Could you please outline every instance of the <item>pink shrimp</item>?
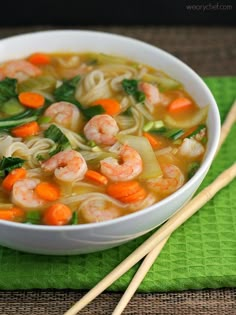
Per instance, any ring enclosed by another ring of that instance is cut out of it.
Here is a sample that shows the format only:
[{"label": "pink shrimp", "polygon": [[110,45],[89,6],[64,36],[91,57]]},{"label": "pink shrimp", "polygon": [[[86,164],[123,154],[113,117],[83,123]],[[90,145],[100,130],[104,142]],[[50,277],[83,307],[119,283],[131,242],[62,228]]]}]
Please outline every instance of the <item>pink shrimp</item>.
[{"label": "pink shrimp", "polygon": [[172,164],[161,164],[161,168],[163,172],[163,176],[156,178],[158,179],[150,179],[147,184],[149,188],[158,193],[166,195],[170,194],[174,192],[183,185],[184,181],[184,176],[180,169],[176,166]]},{"label": "pink shrimp", "polygon": [[79,216],[81,219],[81,221],[86,223],[99,222],[110,220],[118,217],[121,216],[121,210],[110,202],[109,201],[96,199],[97,200],[91,199],[90,201],[90,199],[81,203],[81,204],[78,211]]},{"label": "pink shrimp", "polygon": [[144,92],[145,95],[147,100],[150,105],[155,105],[160,102],[160,95],[159,91],[157,87],[149,83],[145,82],[141,82],[139,85],[139,89]]},{"label": "pink shrimp", "polygon": [[35,178],[33,179],[26,178],[26,179],[19,180],[13,185],[12,194],[12,202],[18,206],[26,208],[33,209],[41,208],[46,205],[46,201],[42,199],[38,196],[34,190],[36,187],[40,182],[40,180]]},{"label": "pink shrimp", "polygon": [[95,141],[98,144],[111,145],[115,143],[116,141],[115,135],[119,132],[119,128],[114,118],[106,114],[101,114],[103,115],[97,115],[90,119],[87,123],[84,128],[84,133],[87,139]]},{"label": "pink shrimp", "polygon": [[119,164],[118,160],[112,157],[110,157],[106,158],[101,161],[100,160],[101,168],[101,172],[110,179],[114,181],[125,181],[133,179],[139,175],[142,172],[143,168],[143,164],[142,159],[138,152],[131,147],[127,145],[123,145],[121,148],[119,156],[121,160],[121,164]]},{"label": "pink shrimp", "polygon": [[63,151],[56,154],[48,160],[42,163],[41,165],[42,169],[46,172],[50,172],[50,173],[54,172],[55,177],[61,181],[70,182],[83,179],[85,174],[87,170],[87,166],[86,162],[80,153],[76,151],[72,150],[67,150],[69,151]]},{"label": "pink shrimp", "polygon": [[70,129],[75,130],[78,128],[80,118],[80,114],[79,110],[75,105],[68,102],[61,101],[61,102],[54,103],[49,106],[44,113],[45,116],[51,117],[54,122],[65,127]]},{"label": "pink shrimp", "polygon": [[30,77],[39,76],[42,72],[40,68],[34,65],[27,61],[23,60],[12,60],[1,65],[0,68],[0,78],[1,80],[5,78],[6,77],[15,78],[20,82],[24,81]]}]

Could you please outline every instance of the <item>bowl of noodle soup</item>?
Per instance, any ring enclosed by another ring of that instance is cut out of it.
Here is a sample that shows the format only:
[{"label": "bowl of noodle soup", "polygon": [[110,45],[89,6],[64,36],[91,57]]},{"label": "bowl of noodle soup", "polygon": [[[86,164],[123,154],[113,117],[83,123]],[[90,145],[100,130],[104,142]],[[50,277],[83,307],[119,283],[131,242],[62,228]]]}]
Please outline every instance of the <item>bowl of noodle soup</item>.
[{"label": "bowl of noodle soup", "polygon": [[189,200],[202,182],[213,160],[219,140],[220,130],[220,120],[217,105],[209,89],[194,71],[175,57],[160,49],[140,41],[118,35],[89,31],[66,30],[62,31],[49,31],[26,34],[0,40],[0,241],[0,245],[27,252],[53,255],[80,254],[98,251],[117,246],[144,234],[161,224],[169,218]]}]

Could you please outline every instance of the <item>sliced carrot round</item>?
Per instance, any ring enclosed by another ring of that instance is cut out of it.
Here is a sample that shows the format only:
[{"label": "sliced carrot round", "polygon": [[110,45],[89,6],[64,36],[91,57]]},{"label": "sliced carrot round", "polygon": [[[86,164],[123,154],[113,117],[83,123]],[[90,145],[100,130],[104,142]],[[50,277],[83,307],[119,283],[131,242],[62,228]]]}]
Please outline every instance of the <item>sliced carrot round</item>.
[{"label": "sliced carrot round", "polygon": [[39,133],[40,129],[40,128],[37,122],[33,121],[35,122],[30,122],[23,125],[21,125],[12,129],[11,130],[12,135],[15,137],[22,137],[22,138],[35,135]]},{"label": "sliced carrot round", "polygon": [[13,221],[17,220],[18,221],[19,219],[23,219],[25,213],[22,209],[14,207],[10,209],[0,209],[0,219],[2,220]]},{"label": "sliced carrot round", "polygon": [[47,225],[64,225],[68,224],[72,217],[72,212],[70,208],[65,205],[61,203],[56,203],[48,208],[44,213],[43,218],[43,222]]},{"label": "sliced carrot round", "polygon": [[4,178],[4,179],[2,183],[2,187],[6,190],[11,191],[15,182],[21,179],[25,178],[26,174],[26,170],[23,168],[18,168],[13,170]]},{"label": "sliced carrot round", "polygon": [[93,102],[92,105],[101,105],[104,109],[106,113],[107,114],[113,116],[119,114],[121,110],[121,106],[119,102],[114,99],[110,99],[108,98],[106,99],[99,99]]},{"label": "sliced carrot round", "polygon": [[106,177],[98,172],[92,170],[88,170],[85,174],[85,176],[86,178],[94,181],[100,184],[106,185],[108,182],[108,181],[107,177]]},{"label": "sliced carrot round", "polygon": [[54,184],[53,184],[46,182],[41,182],[36,186],[35,191],[39,197],[45,200],[50,201],[54,201],[58,199],[59,199],[60,195],[60,191],[59,187]]},{"label": "sliced carrot round", "polygon": [[183,111],[189,109],[193,107],[193,104],[191,100],[185,97],[179,97],[170,103],[167,108],[170,113],[177,113],[181,111]]},{"label": "sliced carrot round", "polygon": [[135,193],[128,196],[127,196],[120,198],[121,201],[125,203],[131,203],[140,201],[144,199],[147,195],[147,194],[146,190],[141,187],[140,188],[136,193],[135,191]]},{"label": "sliced carrot round", "polygon": [[28,59],[29,62],[36,65],[45,65],[50,64],[51,60],[51,57],[48,55],[44,53],[35,53],[31,55]]},{"label": "sliced carrot round", "polygon": [[128,181],[126,182],[119,182],[110,184],[107,188],[107,193],[111,196],[118,199],[128,196],[132,194],[133,194],[139,190],[140,186],[138,181]]},{"label": "sliced carrot round", "polygon": [[27,107],[32,108],[38,108],[43,106],[45,101],[45,99],[41,94],[33,92],[23,92],[18,95],[18,96],[20,103]]}]

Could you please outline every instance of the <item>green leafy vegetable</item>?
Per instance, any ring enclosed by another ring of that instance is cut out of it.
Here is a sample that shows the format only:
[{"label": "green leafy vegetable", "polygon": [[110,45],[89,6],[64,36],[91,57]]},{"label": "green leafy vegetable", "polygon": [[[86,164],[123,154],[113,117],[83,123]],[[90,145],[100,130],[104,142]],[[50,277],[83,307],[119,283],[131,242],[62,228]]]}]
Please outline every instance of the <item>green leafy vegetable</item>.
[{"label": "green leafy vegetable", "polygon": [[49,155],[52,156],[61,151],[63,151],[69,147],[70,147],[70,143],[68,139],[63,133],[57,126],[53,124],[44,132],[45,137],[50,139],[54,141],[56,145],[49,151]]},{"label": "green leafy vegetable", "polygon": [[22,167],[22,166],[24,163],[26,161],[20,158],[14,157],[3,157],[0,161],[0,177],[3,178],[10,172],[15,169],[18,168]]},{"label": "green leafy vegetable", "polygon": [[17,97],[16,87],[17,85],[17,81],[16,79],[8,78],[3,79],[5,80],[0,81],[0,106],[7,101],[12,98]]},{"label": "green leafy vegetable", "polygon": [[105,113],[105,109],[100,105],[96,105],[85,109],[83,109],[83,113],[87,119],[89,119],[95,116],[95,115],[99,115]]},{"label": "green leafy vegetable", "polygon": [[26,214],[26,219],[25,223],[28,224],[40,224],[41,222],[41,212],[39,211],[27,211]]},{"label": "green leafy vegetable", "polygon": [[93,116],[101,114],[105,112],[104,108],[100,105],[93,106],[89,108],[84,108],[75,98],[75,90],[77,85],[80,80],[80,76],[76,76],[70,80],[64,81],[62,85],[55,89],[54,94],[55,100],[58,101],[64,101],[69,102],[77,106],[79,110],[83,113],[84,116],[88,119],[92,118]]},{"label": "green leafy vegetable", "polygon": [[22,82],[18,83],[17,88],[17,90],[20,94],[21,92],[34,91],[44,91],[50,93],[52,93],[56,86],[56,80],[54,77],[50,76],[38,76],[29,79]]},{"label": "green leafy vegetable", "polygon": [[128,95],[132,95],[138,102],[143,102],[145,99],[145,94],[141,91],[138,90],[138,82],[140,81],[133,79],[124,79],[122,82],[122,86],[125,91]]},{"label": "green leafy vegetable", "polygon": [[188,168],[188,179],[192,178],[199,168],[200,167],[200,163],[198,162],[194,162],[190,164]]},{"label": "green leafy vegetable", "polygon": [[2,129],[7,130],[13,127],[29,122],[37,120],[37,119],[51,103],[50,101],[46,100],[45,103],[45,105],[38,109],[30,109],[26,110],[23,112],[13,116],[5,118],[0,119],[0,130]]}]

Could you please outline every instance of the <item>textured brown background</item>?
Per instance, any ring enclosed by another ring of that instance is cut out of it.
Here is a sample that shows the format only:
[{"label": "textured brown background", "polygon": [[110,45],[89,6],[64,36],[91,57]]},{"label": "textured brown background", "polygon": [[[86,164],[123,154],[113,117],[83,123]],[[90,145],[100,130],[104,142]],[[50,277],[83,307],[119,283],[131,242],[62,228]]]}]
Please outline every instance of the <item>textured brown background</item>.
[{"label": "textured brown background", "polygon": [[[164,49],[178,57],[186,63],[202,76],[228,76],[232,75],[236,76],[236,28],[230,27],[160,27],[156,26],[118,27],[114,26],[110,27],[88,27],[82,29],[93,29],[120,34],[140,39]],[[126,309],[123,314],[136,315],[176,315],[236,315],[236,289],[225,289],[211,290],[189,291],[174,293],[136,294]],[[76,301],[82,296],[84,292],[72,290],[37,290],[33,291],[0,291],[0,315],[61,315]],[[80,314],[89,315],[111,314],[115,306],[122,295],[118,293],[104,293],[84,309]],[[56,27],[46,26],[33,26],[35,27],[0,28],[0,38],[27,32],[51,29],[56,29]]]}]

